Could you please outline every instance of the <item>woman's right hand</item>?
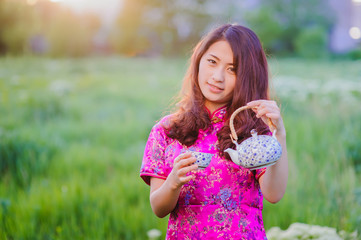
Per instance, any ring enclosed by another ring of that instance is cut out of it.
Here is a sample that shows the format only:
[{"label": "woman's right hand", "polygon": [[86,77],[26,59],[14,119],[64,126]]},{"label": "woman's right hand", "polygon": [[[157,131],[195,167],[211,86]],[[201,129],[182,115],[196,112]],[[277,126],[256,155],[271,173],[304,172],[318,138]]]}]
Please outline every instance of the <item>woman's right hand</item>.
[{"label": "woman's right hand", "polygon": [[186,152],[188,153],[180,154],[174,161],[173,168],[166,180],[158,178],[151,177],[150,184],[151,188],[150,197],[150,201],[153,211],[157,216],[161,218],[167,216],[175,207],[178,201],[179,196],[182,186],[187,183],[194,178],[194,174],[187,174],[199,167],[195,164],[193,164],[196,160],[196,158],[192,156],[190,152]]},{"label": "woman's right hand", "polygon": [[173,189],[178,189],[182,187],[182,186],[190,181],[195,177],[191,174],[187,175],[188,173],[197,169],[199,165],[193,164],[196,162],[196,158],[192,156],[190,152],[186,152],[186,153],[181,154],[177,157],[176,157],[174,161],[173,168],[167,179]]}]

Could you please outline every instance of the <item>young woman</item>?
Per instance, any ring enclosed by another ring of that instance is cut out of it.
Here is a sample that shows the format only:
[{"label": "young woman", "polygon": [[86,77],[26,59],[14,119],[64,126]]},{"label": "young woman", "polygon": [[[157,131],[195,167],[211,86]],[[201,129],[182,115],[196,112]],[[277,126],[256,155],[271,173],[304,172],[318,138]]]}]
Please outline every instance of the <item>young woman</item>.
[{"label": "young woman", "polygon": [[[185,78],[177,111],[161,120],[152,128],[145,149],[140,175],[146,183],[150,185],[150,203],[155,214],[159,217],[170,215],[166,239],[266,239],[262,217],[263,197],[272,203],[278,202],[283,196],[286,188],[288,175],[288,165],[286,143],[286,132],[277,103],[268,99],[268,72],[267,61],[259,39],[250,29],[239,25],[226,24],[212,31],[202,39],[194,49],[189,68]],[[252,171],[234,164],[223,150],[235,147],[230,138],[229,120],[232,113],[238,108],[245,105],[252,106],[252,110],[243,111],[236,116],[234,124],[240,142],[251,136],[250,131],[255,128],[259,134],[271,134],[266,122],[269,118],[276,128],[276,137],[281,144],[283,151],[282,155],[275,165]],[[210,165],[201,171],[195,163],[196,159],[187,151],[199,151],[213,154]]]}]

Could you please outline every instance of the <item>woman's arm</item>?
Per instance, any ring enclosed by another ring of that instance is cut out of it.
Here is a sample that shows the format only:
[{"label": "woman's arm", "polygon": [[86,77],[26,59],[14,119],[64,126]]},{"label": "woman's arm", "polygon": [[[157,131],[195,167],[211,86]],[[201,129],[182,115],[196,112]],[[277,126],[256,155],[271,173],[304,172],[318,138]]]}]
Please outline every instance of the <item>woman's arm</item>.
[{"label": "woman's arm", "polygon": [[286,132],[280,112],[276,102],[267,100],[257,100],[249,103],[246,105],[253,107],[253,111],[255,111],[258,118],[262,118],[262,119],[266,124],[268,122],[268,118],[270,118],[276,129],[276,133],[275,135],[277,139],[280,143],[282,148],[282,154],[280,158],[277,163],[273,165],[268,167],[265,173],[259,179],[260,187],[264,197],[271,203],[276,203],[281,200],[285,192],[287,186],[288,176],[288,162],[286,140]]},{"label": "woman's arm", "polygon": [[286,143],[286,139],[285,134],[283,137],[276,133],[276,137],[280,143],[282,147],[282,154],[280,158],[277,163],[273,165],[268,167],[265,173],[259,179],[260,187],[262,192],[265,199],[272,203],[276,203],[281,200],[285,192],[287,186],[288,176],[288,163]]},{"label": "woman's arm", "polygon": [[187,173],[197,169],[199,167],[195,164],[192,164],[196,161],[196,157],[192,157],[191,153],[185,153],[178,156],[174,161],[173,169],[169,175],[166,180],[161,179],[152,177],[150,181],[150,203],[153,211],[158,217],[162,218],[168,215],[175,207],[178,201],[179,196],[182,186],[188,182],[193,179],[194,175],[186,175]]}]

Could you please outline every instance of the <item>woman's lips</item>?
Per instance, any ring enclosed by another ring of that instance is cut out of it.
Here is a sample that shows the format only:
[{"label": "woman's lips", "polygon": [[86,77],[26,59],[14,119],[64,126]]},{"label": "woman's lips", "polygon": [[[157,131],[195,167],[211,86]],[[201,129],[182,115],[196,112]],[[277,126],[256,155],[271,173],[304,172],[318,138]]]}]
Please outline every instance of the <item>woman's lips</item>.
[{"label": "woman's lips", "polygon": [[218,87],[209,83],[207,83],[211,92],[216,93],[221,93],[224,89]]}]

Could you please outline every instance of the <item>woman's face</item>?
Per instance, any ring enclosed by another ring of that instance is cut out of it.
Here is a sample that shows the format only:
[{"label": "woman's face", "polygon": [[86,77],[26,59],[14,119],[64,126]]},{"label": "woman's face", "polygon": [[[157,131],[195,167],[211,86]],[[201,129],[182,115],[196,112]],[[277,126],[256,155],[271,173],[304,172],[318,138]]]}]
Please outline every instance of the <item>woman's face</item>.
[{"label": "woman's face", "polygon": [[235,67],[233,61],[233,53],[231,47],[227,41],[222,40],[214,43],[209,48],[204,54],[201,59],[199,65],[198,81],[202,93],[205,98],[205,106],[212,112],[221,107],[227,104],[232,98],[235,85],[236,81],[236,74]]}]

